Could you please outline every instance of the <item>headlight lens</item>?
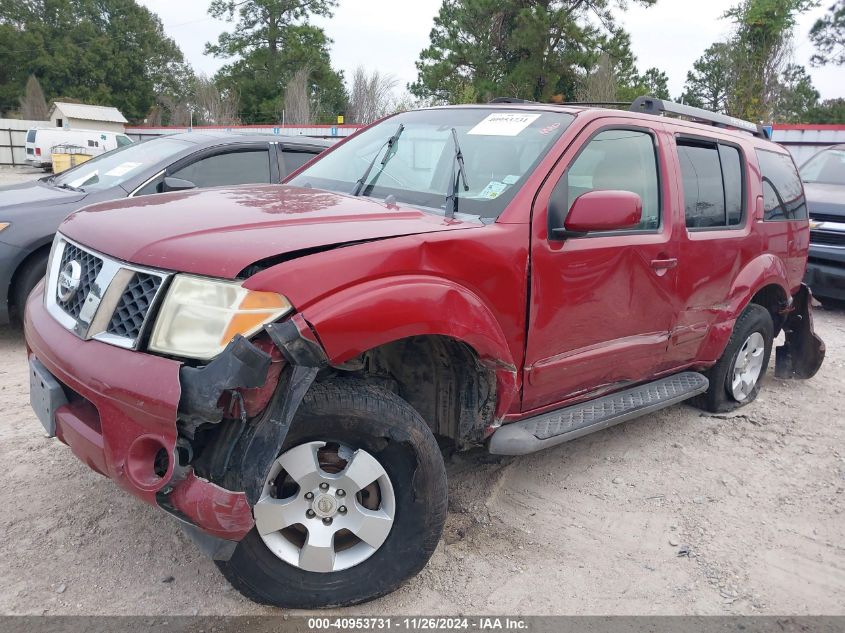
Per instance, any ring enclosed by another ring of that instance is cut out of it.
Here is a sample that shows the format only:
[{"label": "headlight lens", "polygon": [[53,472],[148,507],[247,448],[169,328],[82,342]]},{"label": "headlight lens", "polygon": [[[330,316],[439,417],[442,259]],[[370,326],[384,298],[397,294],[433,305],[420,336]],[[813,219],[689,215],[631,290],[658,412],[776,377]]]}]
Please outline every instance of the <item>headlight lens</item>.
[{"label": "headlight lens", "polygon": [[10,226],[10,223],[0,222],[0,232],[1,232]]},{"label": "headlight lens", "polygon": [[213,280],[196,276],[180,274],[174,277],[160,310],[148,346],[151,351],[177,356],[205,360],[210,359],[219,354],[237,333],[247,337],[255,333],[265,324],[279,318],[292,310],[292,306],[284,296],[274,293],[248,290],[237,282]]}]

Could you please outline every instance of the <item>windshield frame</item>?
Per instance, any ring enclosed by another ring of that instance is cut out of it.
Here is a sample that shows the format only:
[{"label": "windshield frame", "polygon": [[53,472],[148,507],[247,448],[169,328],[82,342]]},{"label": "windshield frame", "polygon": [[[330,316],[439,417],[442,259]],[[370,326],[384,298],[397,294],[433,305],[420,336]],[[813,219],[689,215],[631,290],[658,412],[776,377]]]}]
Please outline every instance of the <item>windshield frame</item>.
[{"label": "windshield frame", "polygon": [[[532,129],[542,132],[544,138],[523,136],[518,140],[518,161],[523,161],[526,167],[519,166],[518,179],[505,181],[508,185],[506,190],[486,199],[478,192],[466,197],[462,186],[459,193],[460,206],[457,217],[478,219],[485,223],[491,223],[508,214],[510,208],[528,182],[555,149],[577,118],[577,112],[545,106],[529,107],[504,104],[473,104],[458,106],[440,106],[399,113],[386,117],[354,133],[320,156],[316,161],[289,175],[283,183],[291,186],[310,187],[350,196],[356,187],[355,179],[336,167],[330,167],[324,178],[315,168],[338,151],[344,153],[349,144],[381,125],[385,136],[372,136],[349,157],[361,160],[361,174],[366,167],[366,161],[374,156],[367,148],[381,147],[374,157],[382,158],[386,141],[396,130],[396,123],[402,123],[408,129],[419,131],[430,125],[435,132],[446,130],[448,142],[432,137],[432,144],[443,142],[441,151],[453,156],[453,142],[450,130],[454,127],[460,128],[461,144],[470,144],[470,139],[476,139],[474,150],[477,158],[484,150],[484,138],[499,144],[518,137],[520,133]],[[452,214],[444,207],[448,202],[449,189],[445,180],[441,192],[435,185],[438,159],[434,159],[429,168],[434,177],[432,188],[390,187],[380,181],[373,187],[370,181],[379,170],[374,169],[362,191],[368,191],[367,197],[379,201],[386,201],[448,218]],[[525,115],[532,118],[519,132],[511,134],[472,131],[494,114]],[[491,213],[479,213],[480,207],[497,199],[496,208],[490,207]],[[432,113],[449,113],[437,120],[426,121],[423,115]],[[517,175],[513,169],[507,169],[509,179]],[[424,135],[416,139],[418,144],[427,140]],[[493,184],[495,179],[488,177],[483,182]],[[473,165],[467,159],[466,166],[468,172]],[[474,120],[467,121],[469,112],[475,116]],[[386,180],[390,181],[392,176],[386,173]],[[341,175],[331,180],[329,175]]]}]

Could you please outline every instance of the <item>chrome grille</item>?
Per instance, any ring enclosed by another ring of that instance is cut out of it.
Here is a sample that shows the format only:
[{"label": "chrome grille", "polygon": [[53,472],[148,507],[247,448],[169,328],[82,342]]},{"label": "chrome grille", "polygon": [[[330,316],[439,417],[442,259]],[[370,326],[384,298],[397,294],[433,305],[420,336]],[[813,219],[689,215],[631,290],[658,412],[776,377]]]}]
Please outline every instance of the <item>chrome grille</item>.
[{"label": "chrome grille", "polygon": [[150,307],[162,283],[162,278],[156,275],[138,272],[134,274],[122,295],[107,328],[107,332],[113,335],[136,340],[140,335]]},{"label": "chrome grille", "polygon": [[89,252],[83,250],[69,242],[64,249],[61,260],[59,271],[63,270],[69,262],[75,261],[80,265],[81,271],[79,287],[75,293],[67,300],[63,301],[57,297],[60,307],[74,319],[78,319],[84,303],[97,277],[102,269],[103,263],[102,259]]},{"label": "chrome grille", "polygon": [[822,245],[845,246],[845,232],[816,230],[811,230],[810,235],[810,240],[811,244]]},{"label": "chrome grille", "polygon": [[55,239],[48,269],[45,303],[48,310],[57,321],[83,339],[94,339],[122,347],[136,349],[149,323],[151,311],[171,274],[122,262],[77,244],[58,234]]}]

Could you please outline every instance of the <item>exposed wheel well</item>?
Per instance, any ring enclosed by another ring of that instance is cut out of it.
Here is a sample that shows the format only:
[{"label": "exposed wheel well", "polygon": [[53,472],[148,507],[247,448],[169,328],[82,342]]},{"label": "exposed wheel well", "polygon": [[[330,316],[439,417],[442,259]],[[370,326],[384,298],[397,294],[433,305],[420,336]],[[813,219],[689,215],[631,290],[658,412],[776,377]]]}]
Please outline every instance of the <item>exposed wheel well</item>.
[{"label": "exposed wheel well", "polygon": [[333,367],[331,371],[349,373],[366,380],[380,383],[395,392],[417,410],[436,435],[451,439],[459,446],[481,442],[485,428],[493,419],[496,402],[496,381],[495,372],[481,363],[475,351],[464,343],[448,336],[413,336],[391,342],[368,351],[340,366]]},{"label": "exposed wheel well", "polygon": [[771,284],[759,290],[752,298],[750,302],[761,306],[767,309],[771,315],[774,326],[774,335],[776,338],[781,331],[784,319],[783,311],[788,305],[788,298],[782,287],[776,284]]},{"label": "exposed wheel well", "polygon": [[17,287],[23,274],[31,264],[39,259],[48,257],[52,243],[48,243],[31,252],[18,266],[12,276],[8,290],[8,299],[10,311],[15,310],[20,314],[20,306],[15,305],[15,300],[17,292]]}]

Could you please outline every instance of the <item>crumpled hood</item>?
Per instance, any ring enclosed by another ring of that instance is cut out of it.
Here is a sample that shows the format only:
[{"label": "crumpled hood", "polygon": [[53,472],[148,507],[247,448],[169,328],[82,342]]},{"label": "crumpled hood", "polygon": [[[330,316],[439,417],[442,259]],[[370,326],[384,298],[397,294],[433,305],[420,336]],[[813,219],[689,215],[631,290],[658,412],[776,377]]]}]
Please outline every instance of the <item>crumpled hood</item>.
[{"label": "crumpled hood", "polygon": [[77,201],[85,197],[85,192],[77,192],[50,186],[37,180],[0,187],[0,208],[4,213],[0,220],[5,219],[9,212],[18,212],[25,208],[34,207],[40,208]]},{"label": "crumpled hood", "polygon": [[845,222],[845,186],[832,184],[820,183],[805,183],[804,186],[809,211],[811,215],[814,213],[830,215],[838,215],[842,216],[842,221]]},{"label": "crumpled hood", "polygon": [[451,220],[406,207],[388,206],[379,201],[313,189],[298,188],[281,185],[248,186],[200,190],[140,197],[90,206],[70,216],[58,230],[81,244],[123,260],[152,267],[218,277],[234,278],[249,265],[263,259],[298,251],[358,241],[429,232],[480,227],[480,223]]}]

